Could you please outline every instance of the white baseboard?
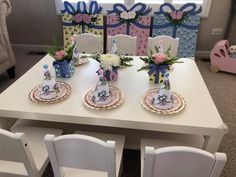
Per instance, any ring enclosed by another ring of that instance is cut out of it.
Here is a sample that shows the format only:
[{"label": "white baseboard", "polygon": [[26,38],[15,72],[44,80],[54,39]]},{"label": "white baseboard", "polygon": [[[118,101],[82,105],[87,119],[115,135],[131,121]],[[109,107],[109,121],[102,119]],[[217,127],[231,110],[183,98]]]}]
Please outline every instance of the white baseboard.
[{"label": "white baseboard", "polygon": [[204,58],[209,59],[210,59],[210,51],[196,51],[196,58],[201,58],[206,59]]},{"label": "white baseboard", "polygon": [[12,46],[14,49],[18,49],[30,51],[47,51],[48,48],[53,47],[49,45],[41,45],[27,44],[12,44]]}]

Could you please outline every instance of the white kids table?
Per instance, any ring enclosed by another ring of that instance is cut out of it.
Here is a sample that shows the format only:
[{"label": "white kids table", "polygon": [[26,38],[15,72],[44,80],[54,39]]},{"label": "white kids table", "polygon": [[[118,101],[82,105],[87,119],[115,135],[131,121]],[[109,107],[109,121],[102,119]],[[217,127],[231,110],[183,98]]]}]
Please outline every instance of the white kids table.
[{"label": "white kids table", "polygon": [[90,125],[130,129],[180,133],[205,136],[204,149],[212,153],[217,151],[222,138],[227,131],[227,127],[223,122],[212,99],[197,67],[194,60],[188,59],[181,59],[184,63],[175,65],[173,71],[170,72],[170,81],[172,90],[178,93],[184,97],[186,101],[186,108],[178,114],[170,115],[162,115],[150,112],[143,108],[141,104],[141,97],[148,89],[157,86],[149,83],[148,75],[145,71],[137,72],[143,63],[138,57],[134,57],[133,66],[128,68],[119,69],[119,77],[117,82],[110,83],[121,89],[125,95],[125,99],[124,103],[115,109],[109,110],[93,110],[84,106],[82,102],[82,98],[85,92],[96,85],[98,78],[96,72],[99,65],[95,60],[90,59],[90,62],[81,66],[76,68],[74,75],[68,79],[58,79],[66,82],[71,85],[72,89],[71,95],[65,101],[54,104],[36,104],[29,100],[28,95],[31,89],[42,83],[43,75],[43,65],[47,64],[51,65],[53,59],[47,55],[20,78],[15,82],[0,95],[0,116],[3,117],[25,119],[49,121]]}]

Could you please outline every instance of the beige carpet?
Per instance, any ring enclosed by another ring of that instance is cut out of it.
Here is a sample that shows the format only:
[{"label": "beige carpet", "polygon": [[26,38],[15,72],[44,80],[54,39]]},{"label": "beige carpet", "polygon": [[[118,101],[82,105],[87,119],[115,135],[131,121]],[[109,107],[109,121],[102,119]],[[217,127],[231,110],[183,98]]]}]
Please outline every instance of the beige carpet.
[{"label": "beige carpet", "polygon": [[[209,71],[210,63],[209,61],[203,61],[197,58],[197,64],[205,81],[207,86],[223,120],[226,122],[229,127],[229,133],[224,137],[220,147],[219,151],[227,153],[228,160],[221,177],[236,177],[236,75],[231,74],[222,72],[216,73],[212,73]],[[124,153],[124,169],[122,177],[136,177],[140,176],[139,167],[140,162],[139,151],[130,151],[126,150]],[[27,51],[21,50],[14,50],[17,60],[16,70],[18,78],[25,72],[34,64],[44,56],[36,55],[26,55]],[[8,79],[7,74],[0,74],[0,93],[5,90],[8,86],[17,79]],[[49,165],[43,177],[52,177],[52,171]]]},{"label": "beige carpet", "polygon": [[223,172],[222,177],[236,177],[236,76],[235,74],[225,73],[226,72],[213,73],[209,71],[210,63],[209,61],[205,61],[198,59],[197,64],[205,82],[213,99],[220,114],[223,120],[229,127],[229,132],[224,137],[220,147],[219,151],[226,153],[228,160]]}]

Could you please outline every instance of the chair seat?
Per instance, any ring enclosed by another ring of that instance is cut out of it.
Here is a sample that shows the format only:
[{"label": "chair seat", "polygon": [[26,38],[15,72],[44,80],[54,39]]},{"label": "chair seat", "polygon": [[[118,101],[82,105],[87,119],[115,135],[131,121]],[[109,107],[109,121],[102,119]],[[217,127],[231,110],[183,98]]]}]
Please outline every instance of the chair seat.
[{"label": "chair seat", "polygon": [[49,161],[48,155],[44,141],[44,138],[46,134],[53,134],[56,136],[58,136],[62,134],[62,130],[56,129],[42,128],[36,127],[22,126],[16,127],[18,126],[13,126],[11,129],[11,131],[15,133],[16,132],[24,133],[26,138],[27,143],[28,142],[32,155],[33,158],[35,162],[37,169],[41,175],[43,173]]},{"label": "chair seat", "polygon": [[6,173],[9,174],[9,173],[14,174],[21,176],[27,176],[28,174],[23,163],[16,162],[6,161],[0,160],[0,172]]},{"label": "chair seat", "polygon": [[107,174],[107,172],[94,171],[81,169],[69,168],[63,168],[64,176],[65,177],[105,177],[109,176]]},{"label": "chair seat", "polygon": [[175,134],[171,133],[171,134],[166,133],[168,134],[163,134],[157,139],[141,139],[141,177],[143,176],[143,167],[144,151],[146,146],[150,146],[155,148],[156,149],[171,146],[186,146],[193,147],[197,148],[202,149],[204,141],[204,137],[202,136],[191,135],[181,134]]},{"label": "chair seat", "polygon": [[122,159],[123,149],[124,147],[125,137],[121,135],[110,134],[104,133],[91,132],[81,131],[76,131],[75,134],[81,134],[91,136],[102,140],[105,141],[111,140],[116,142],[116,176],[118,177],[119,175]]}]

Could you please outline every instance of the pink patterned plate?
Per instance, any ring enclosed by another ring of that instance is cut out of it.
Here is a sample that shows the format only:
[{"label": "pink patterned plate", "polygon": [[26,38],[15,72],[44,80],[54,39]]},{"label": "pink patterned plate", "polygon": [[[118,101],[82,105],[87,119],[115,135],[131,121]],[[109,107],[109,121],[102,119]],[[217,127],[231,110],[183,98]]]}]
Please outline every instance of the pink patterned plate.
[{"label": "pink patterned plate", "polygon": [[90,105],[94,107],[101,108],[105,108],[110,107],[114,105],[118,102],[119,102],[119,101],[121,97],[121,90],[113,86],[110,86],[110,89],[112,97],[112,101],[110,103],[103,105],[97,104],[92,101],[92,96],[94,95],[95,89],[96,88],[91,89],[86,93],[85,97],[85,101]]},{"label": "pink patterned plate", "polygon": [[70,85],[64,82],[58,81],[57,82],[59,90],[59,92],[56,96],[51,99],[45,99],[41,97],[42,87],[42,85],[41,84],[36,87],[30,91],[29,95],[29,99],[34,102],[39,103],[55,103],[61,101],[62,101],[67,98],[70,94],[71,93],[71,89]]},{"label": "pink patterned plate", "polygon": [[173,107],[171,109],[165,110],[156,108],[152,103],[152,100],[157,93],[158,92],[158,88],[153,88],[155,89],[150,89],[150,90],[146,92],[142,100],[142,104],[147,110],[161,114],[174,114],[179,112],[185,108],[186,104],[186,103],[182,96],[181,96],[174,92],[172,92],[174,101]]}]

